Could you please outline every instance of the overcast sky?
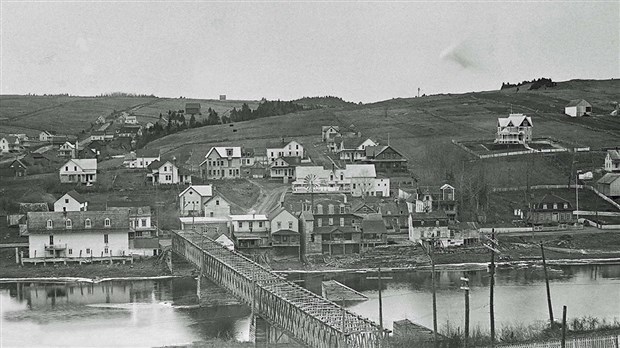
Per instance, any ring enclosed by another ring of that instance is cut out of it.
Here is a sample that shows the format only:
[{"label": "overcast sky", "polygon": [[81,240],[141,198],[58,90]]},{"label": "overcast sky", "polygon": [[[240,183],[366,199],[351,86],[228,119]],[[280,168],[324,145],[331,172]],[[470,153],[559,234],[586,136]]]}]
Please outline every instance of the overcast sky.
[{"label": "overcast sky", "polygon": [[62,93],[89,95],[118,91],[177,97],[214,98],[225,93],[229,99],[292,99],[304,96],[335,95],[351,101],[367,102],[416,95],[419,87],[425,93],[451,93],[498,89],[503,81],[512,82],[547,76],[557,81],[580,78],[605,79],[620,77],[620,2],[568,1],[531,2],[507,1],[445,2],[235,2],[61,2],[27,3],[1,1],[1,94]]}]

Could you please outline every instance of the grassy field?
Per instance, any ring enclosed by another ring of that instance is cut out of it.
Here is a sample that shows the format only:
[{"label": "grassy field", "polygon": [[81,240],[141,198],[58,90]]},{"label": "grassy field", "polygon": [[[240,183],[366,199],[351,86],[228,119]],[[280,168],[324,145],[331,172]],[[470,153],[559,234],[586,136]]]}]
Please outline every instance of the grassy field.
[{"label": "grassy field", "polygon": [[25,133],[30,136],[34,136],[43,130],[55,131],[62,134],[78,134],[83,130],[88,130],[99,116],[108,116],[114,111],[125,111],[135,114],[140,122],[156,121],[160,113],[167,114],[168,110],[177,110],[184,109],[187,102],[199,102],[203,111],[203,116],[195,116],[199,119],[206,116],[206,110],[210,107],[215,110],[221,115],[235,107],[239,108],[245,102],[253,109],[258,105],[258,101],[226,101],[212,100],[141,97],[84,97],[62,96],[30,96],[4,95],[0,101],[0,133],[11,133],[16,132]]}]

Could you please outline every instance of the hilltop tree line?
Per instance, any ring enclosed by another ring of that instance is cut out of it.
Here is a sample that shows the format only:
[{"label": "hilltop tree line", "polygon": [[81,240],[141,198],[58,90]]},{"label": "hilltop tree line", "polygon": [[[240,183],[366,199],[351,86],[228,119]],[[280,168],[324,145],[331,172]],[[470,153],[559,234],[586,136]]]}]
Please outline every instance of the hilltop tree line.
[{"label": "hilltop tree line", "polygon": [[501,90],[510,88],[519,87],[527,84],[531,84],[531,85],[528,90],[536,90],[542,87],[553,87],[557,86],[557,83],[552,81],[550,78],[541,78],[537,79],[534,79],[530,81],[526,80],[520,83],[514,84],[508,83],[510,82],[502,83]]},{"label": "hilltop tree line", "polygon": [[245,102],[240,109],[233,108],[230,113],[229,121],[244,121],[273,116],[281,115],[306,110],[305,106],[289,101],[269,101],[263,98],[258,106],[255,110],[251,110]]}]

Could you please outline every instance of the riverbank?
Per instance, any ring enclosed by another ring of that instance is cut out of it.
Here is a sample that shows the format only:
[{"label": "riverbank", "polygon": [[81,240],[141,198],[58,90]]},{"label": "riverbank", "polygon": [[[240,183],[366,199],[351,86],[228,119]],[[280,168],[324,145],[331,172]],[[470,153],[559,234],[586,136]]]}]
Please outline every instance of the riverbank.
[{"label": "riverbank", "polygon": [[111,264],[102,263],[98,264],[57,264],[42,266],[44,265],[29,265],[9,264],[3,263],[0,269],[0,278],[25,278],[32,279],[39,278],[50,279],[54,278],[71,280],[76,281],[86,281],[121,280],[125,278],[136,280],[143,278],[167,277],[171,276],[164,262],[159,262],[153,258],[148,258],[124,264],[119,263]]}]

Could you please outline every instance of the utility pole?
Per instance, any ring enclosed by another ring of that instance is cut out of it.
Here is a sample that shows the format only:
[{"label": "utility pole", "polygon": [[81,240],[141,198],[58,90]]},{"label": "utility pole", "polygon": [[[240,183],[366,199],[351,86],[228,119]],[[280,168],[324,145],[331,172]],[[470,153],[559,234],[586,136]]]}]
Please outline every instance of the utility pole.
[{"label": "utility pole", "polygon": [[565,304],[563,307],[562,332],[562,337],[561,344],[561,348],[565,348],[566,346],[566,323],[567,307]]},{"label": "utility pole", "polygon": [[546,288],[548,307],[549,314],[550,328],[553,328],[554,321],[550,290],[548,274],[547,272],[546,261],[544,253],[544,247],[542,242],[540,242],[541,251],[543,264],[545,279],[546,284]]},{"label": "utility pole", "polygon": [[434,250],[434,241],[435,240],[431,239],[430,250],[431,267],[432,277],[431,276],[432,283],[432,296],[433,318],[433,336],[434,348],[438,348],[437,331],[437,313],[436,294],[435,273]]},{"label": "utility pole", "polygon": [[379,291],[378,289],[379,310],[379,322],[382,333],[384,331],[383,318],[383,314],[382,307],[383,309],[382,300],[382,280],[385,279],[394,279],[391,277],[383,277],[381,272],[381,268],[379,266],[378,271],[378,276],[376,277],[366,277],[366,279],[371,280],[378,280],[378,285]]},{"label": "utility pole", "polygon": [[[495,331],[494,308],[494,288],[495,282],[494,278],[495,274],[495,247],[492,247],[491,250],[490,276],[490,297],[489,301],[490,307],[490,319],[491,347],[493,348],[495,345]],[[495,243],[495,236],[494,229],[492,229],[492,233],[491,238],[492,242]]]},{"label": "utility pole", "polygon": [[468,347],[469,329],[469,289],[470,291],[469,284],[469,279],[465,277],[460,278],[463,283],[460,289],[465,291],[465,314],[464,343],[464,347],[466,348]]}]

